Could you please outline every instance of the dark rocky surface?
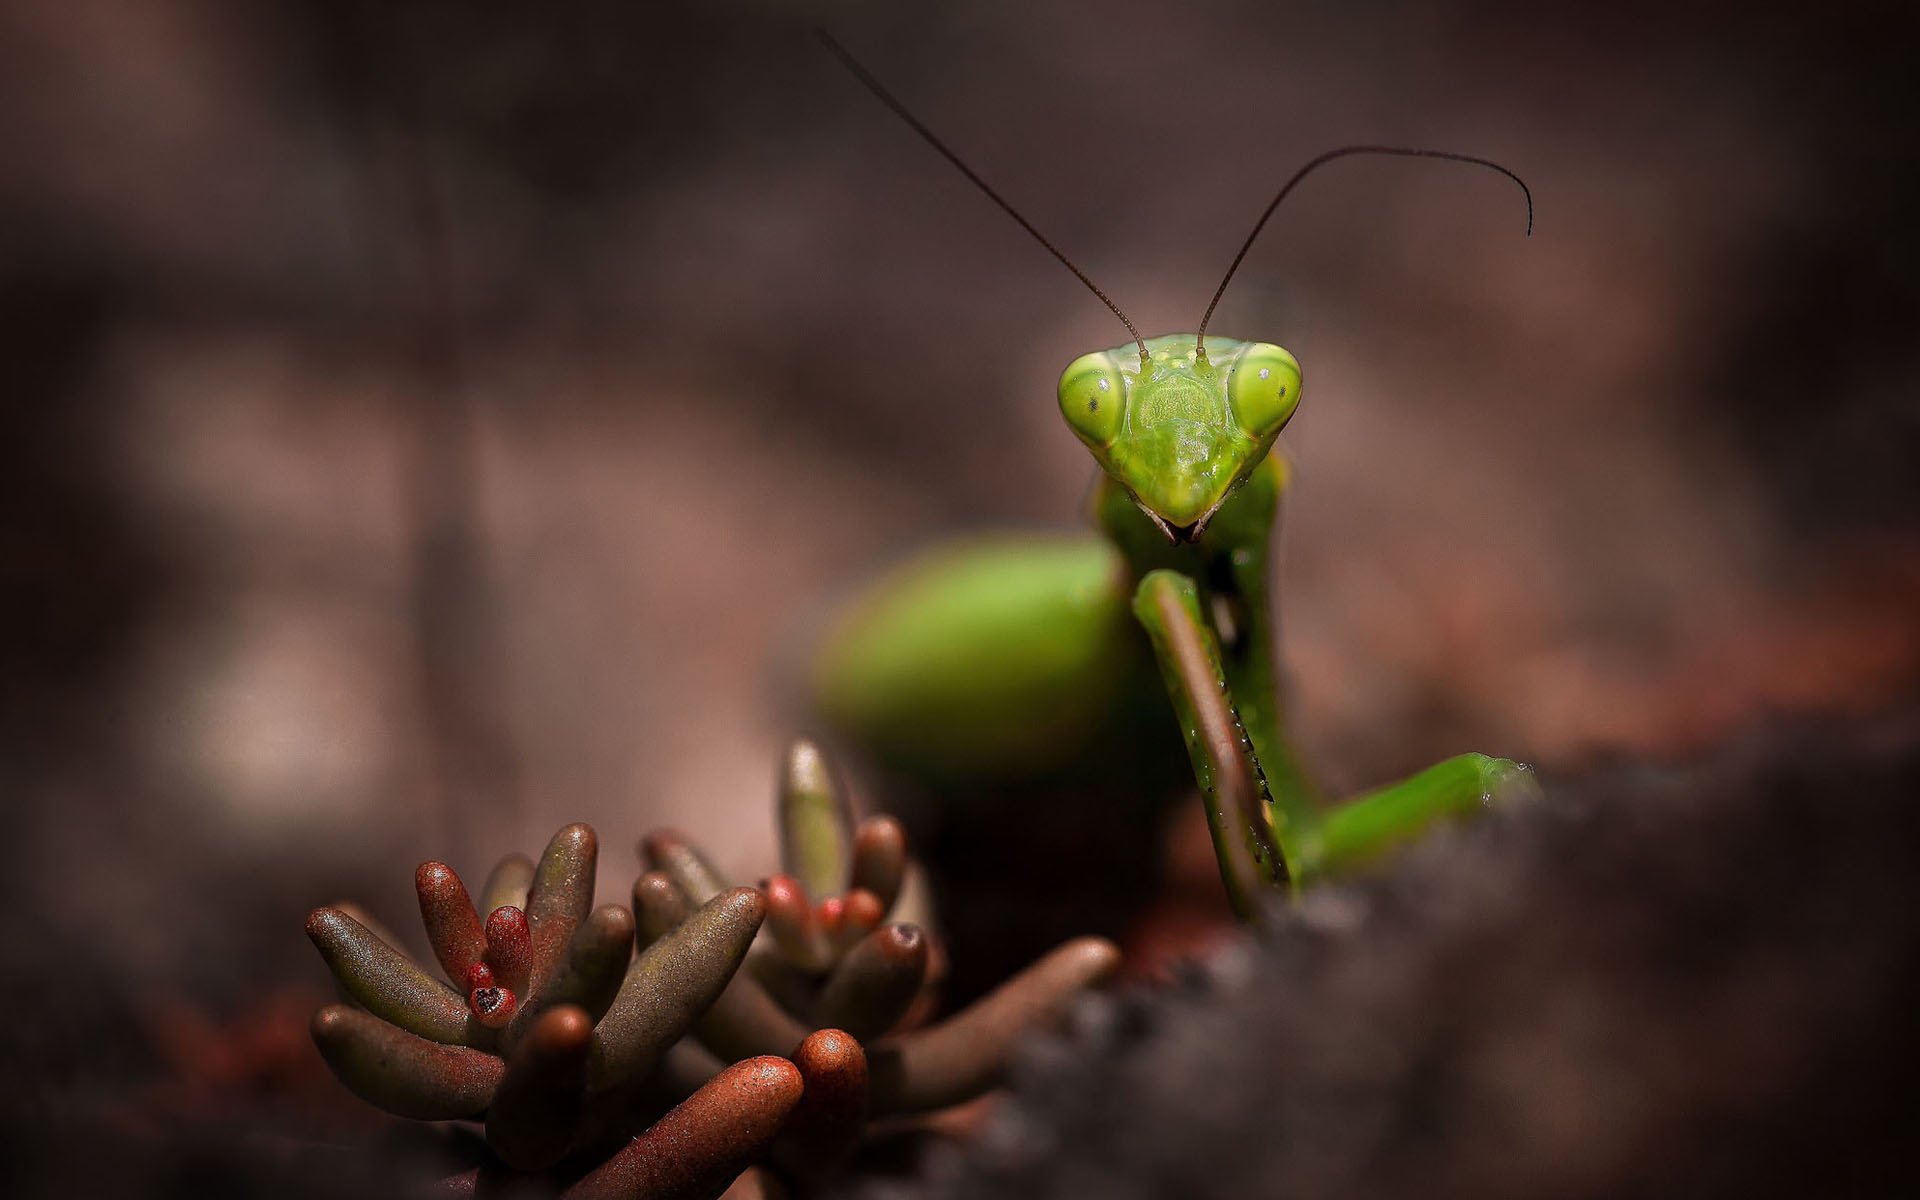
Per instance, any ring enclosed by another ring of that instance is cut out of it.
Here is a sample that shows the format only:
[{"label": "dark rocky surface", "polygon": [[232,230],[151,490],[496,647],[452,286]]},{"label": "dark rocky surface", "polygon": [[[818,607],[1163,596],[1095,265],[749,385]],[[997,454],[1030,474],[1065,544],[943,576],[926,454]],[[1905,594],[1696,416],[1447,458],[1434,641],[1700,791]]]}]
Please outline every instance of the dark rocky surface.
[{"label": "dark rocky surface", "polygon": [[863,1197],[1345,1197],[1913,1195],[1920,1180],[1910,1148],[1920,975],[1919,756],[1911,710],[1854,728],[1772,729],[1686,766],[1616,768],[1556,789],[1556,801],[1433,838],[1381,879],[1317,892],[1263,936],[1214,959],[1174,989],[1099,1000],[1083,1007],[1069,1036],[1034,1049],[1012,1103],[971,1149],[929,1162],[930,1185],[867,1185]]}]

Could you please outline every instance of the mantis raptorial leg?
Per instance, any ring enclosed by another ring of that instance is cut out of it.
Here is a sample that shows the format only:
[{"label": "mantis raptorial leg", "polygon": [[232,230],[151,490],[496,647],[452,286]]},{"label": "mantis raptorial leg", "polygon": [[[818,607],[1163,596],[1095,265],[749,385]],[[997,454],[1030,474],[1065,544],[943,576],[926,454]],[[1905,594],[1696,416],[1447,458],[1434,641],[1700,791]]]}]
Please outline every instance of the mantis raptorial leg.
[{"label": "mantis raptorial leg", "polygon": [[1509,169],[1484,159],[1443,151],[1383,146],[1345,146],[1312,159],[1279,188],[1237,253],[1195,332],[1144,338],[1117,305],[832,40],[825,40],[863,83],[1059,259],[1126,325],[1131,341],[1069,362],[1056,388],[1060,413],[1102,470],[1093,505],[1104,545],[988,542],[914,562],[873,588],[837,627],[815,667],[816,696],[835,723],[881,755],[930,774],[977,775],[993,763],[1041,773],[1071,769],[1073,755],[1091,763],[1114,743],[1103,741],[1145,640],[1180,723],[1230,897],[1243,916],[1257,915],[1263,890],[1288,889],[1374,861],[1438,823],[1534,789],[1529,770],[1510,760],[1467,754],[1346,802],[1328,806],[1286,733],[1269,585],[1273,537],[1287,474],[1274,444],[1301,404],[1302,372],[1296,357],[1276,344],[1206,336],[1206,327],[1228,283],[1279,203],[1311,172],[1341,158],[1365,155],[1438,159],[1489,168],[1526,187]]}]

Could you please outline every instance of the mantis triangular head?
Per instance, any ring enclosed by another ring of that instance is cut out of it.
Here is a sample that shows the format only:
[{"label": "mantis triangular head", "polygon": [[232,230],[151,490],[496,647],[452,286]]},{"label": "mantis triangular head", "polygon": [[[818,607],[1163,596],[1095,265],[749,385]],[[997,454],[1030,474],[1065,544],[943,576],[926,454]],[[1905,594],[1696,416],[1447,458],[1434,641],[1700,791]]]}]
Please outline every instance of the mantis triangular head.
[{"label": "mantis triangular head", "polygon": [[1173,541],[1197,539],[1221,504],[1264,458],[1296,409],[1301,396],[1301,371],[1293,355],[1275,344],[1215,338],[1209,353],[1199,353],[1195,334],[1177,334],[1146,340],[1142,354],[1131,344],[1078,357],[1063,371],[1057,395],[1064,419],[1106,472]]},{"label": "mantis triangular head", "polygon": [[1062,414],[1105,471],[1173,541],[1196,539],[1222,503],[1266,455],[1300,400],[1300,367],[1292,355],[1277,345],[1216,338],[1210,355],[1205,331],[1231,279],[1280,203],[1308,174],[1337,159],[1363,155],[1438,159],[1488,168],[1514,181],[1526,197],[1528,235],[1534,225],[1531,191],[1517,174],[1492,160],[1449,151],[1377,145],[1352,145],[1329,150],[1308,161],[1281,186],[1255,222],[1213,294],[1196,333],[1146,339],[1107,294],[914,115],[830,35],[816,29],[817,36],[868,89],[1074,274],[1127,328],[1133,344],[1077,357],[1063,373],[1058,393]]}]

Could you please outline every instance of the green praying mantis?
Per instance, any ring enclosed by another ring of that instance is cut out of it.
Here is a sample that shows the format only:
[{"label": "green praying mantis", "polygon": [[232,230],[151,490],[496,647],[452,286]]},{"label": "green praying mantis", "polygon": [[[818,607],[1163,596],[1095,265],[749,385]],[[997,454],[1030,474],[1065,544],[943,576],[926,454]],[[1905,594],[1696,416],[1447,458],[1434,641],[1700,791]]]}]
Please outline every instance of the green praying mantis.
[{"label": "green praying mantis", "polygon": [[1139,710],[1156,674],[1180,726],[1230,901],[1244,919],[1258,918],[1264,897],[1373,862],[1432,826],[1538,790],[1528,767],[1507,759],[1468,753],[1338,804],[1328,804],[1289,739],[1276,669],[1275,622],[1268,578],[1287,467],[1274,445],[1302,399],[1302,366],[1278,344],[1207,336],[1207,326],[1230,281],[1279,204],[1312,172],[1343,157],[1372,155],[1437,159],[1490,168],[1521,186],[1532,230],[1532,195],[1518,175],[1490,160],[1443,151],[1367,145],[1333,149],[1307,162],[1277,191],[1237,253],[1195,332],[1144,338],[1115,303],[828,35],[825,44],[861,82],[1048,250],[1122,321],[1132,340],[1069,362],[1056,389],[1061,415],[1101,469],[1092,504],[1100,535],[1069,539],[985,538],[924,553],[872,584],[838,618],[811,666],[815,703],[838,730],[881,759],[928,775],[1070,772],[1130,736],[1126,715]]}]

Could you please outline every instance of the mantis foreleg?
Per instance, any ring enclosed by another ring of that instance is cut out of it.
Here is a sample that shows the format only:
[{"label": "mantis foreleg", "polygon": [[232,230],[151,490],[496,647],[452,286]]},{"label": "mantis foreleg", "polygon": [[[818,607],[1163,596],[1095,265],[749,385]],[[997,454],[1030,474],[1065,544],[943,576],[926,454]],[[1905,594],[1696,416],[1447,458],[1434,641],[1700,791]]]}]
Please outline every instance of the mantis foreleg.
[{"label": "mantis foreleg", "polygon": [[[1251,897],[1259,886],[1296,886],[1377,860],[1438,822],[1470,815],[1487,805],[1537,793],[1531,772],[1521,764],[1474,753],[1460,756],[1330,808],[1286,735],[1283,706],[1275,669],[1274,607],[1268,595],[1269,554],[1285,468],[1272,461],[1254,472],[1197,544],[1171,547],[1120,498],[1103,496],[1099,515],[1140,577],[1133,611],[1151,641],[1170,700],[1181,723],[1231,900],[1244,917],[1258,911]],[[1249,801],[1249,788],[1259,791],[1263,805]],[[1263,819],[1248,815],[1264,807]]]},{"label": "mantis foreleg", "polygon": [[1198,592],[1193,580],[1169,568],[1149,572],[1136,591],[1133,610],[1152,641],[1206,807],[1207,818],[1229,900],[1242,919],[1256,918],[1262,893],[1287,884],[1291,874],[1267,810],[1271,794],[1243,722],[1229,701],[1229,687],[1214,632],[1201,616]]}]

